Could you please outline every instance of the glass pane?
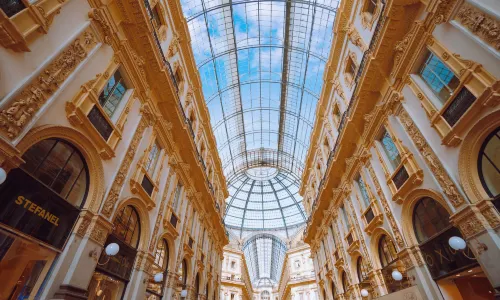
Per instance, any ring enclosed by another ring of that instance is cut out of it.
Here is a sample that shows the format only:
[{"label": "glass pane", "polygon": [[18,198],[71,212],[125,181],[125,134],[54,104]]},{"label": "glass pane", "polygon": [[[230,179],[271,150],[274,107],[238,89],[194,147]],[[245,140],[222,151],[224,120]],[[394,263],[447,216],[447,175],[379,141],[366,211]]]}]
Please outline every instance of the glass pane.
[{"label": "glass pane", "polygon": [[476,97],[464,86],[451,102],[442,115],[449,125],[453,127],[466,112],[472,105],[476,101]]},{"label": "glass pane", "polygon": [[46,275],[46,264],[51,261],[55,254],[51,251],[34,243],[6,233],[0,230],[0,279],[2,283],[0,286],[0,299],[27,299],[31,296],[35,295],[37,291],[33,290],[37,283],[43,280],[42,276]]},{"label": "glass pane", "polygon": [[73,186],[74,182],[76,181],[84,167],[83,162],[77,153],[74,151],[70,158],[55,180],[52,186],[53,190],[61,194],[62,195],[66,195],[70,191]]},{"label": "glass pane", "polygon": [[99,101],[104,110],[109,117],[112,117],[113,113],[114,113],[127,89],[127,88],[121,75],[118,69],[109,80],[101,93],[99,97]]},{"label": "glass pane", "polygon": [[85,168],[81,170],[80,174],[69,191],[66,197],[66,200],[70,203],[74,205],[74,206],[81,207],[82,203],[86,196],[87,190],[87,182],[88,178],[87,171]]},{"label": "glass pane", "polygon": [[22,166],[23,169],[29,173],[33,173],[41,164],[57,141],[53,139],[48,139],[41,141],[26,151],[22,158],[26,162]]},{"label": "glass pane", "polygon": [[95,272],[90,283],[88,289],[89,293],[88,300],[101,300],[116,299],[120,299],[125,289],[125,282],[120,281],[99,272]]},{"label": "glass pane", "polygon": [[459,83],[458,79],[450,69],[436,56],[433,53],[429,52],[428,56],[424,64],[421,69],[420,74],[423,79],[426,83],[440,100],[443,105],[453,92]]},{"label": "glass pane", "polygon": [[22,0],[3,0],[1,1],[0,2],[0,7],[9,18],[15,15],[26,8]]},{"label": "glass pane", "polygon": [[148,159],[147,159],[145,168],[147,172],[151,175],[153,174],[161,149],[157,142],[154,142],[148,156]]},{"label": "glass pane", "polygon": [[80,207],[84,200],[87,192],[88,186],[86,167],[85,163],[80,154],[73,146],[62,141],[58,141],[54,139],[48,139],[40,142],[31,147],[22,157],[27,162],[21,166],[28,173],[51,188],[62,197],[75,206]]},{"label": "glass pane", "polygon": [[102,137],[105,141],[109,141],[108,140],[113,131],[114,130],[112,126],[96,105],[94,105],[94,106],[88,114],[87,116],[89,120]]},{"label": "glass pane", "polygon": [[393,170],[397,168],[401,162],[401,158],[398,150],[391,137],[387,131],[384,131],[384,133],[380,141],[381,143],[385,153],[391,165]]},{"label": "glass pane", "polygon": [[500,193],[500,128],[497,128],[485,141],[481,152],[479,156],[480,166],[480,177],[484,187],[488,193],[492,198],[498,196]]},{"label": "glass pane", "polygon": [[37,179],[44,183],[48,186],[51,187],[56,178],[72,154],[74,150],[70,148],[66,145],[64,143],[58,142],[52,150],[49,155],[41,165],[34,175]]},{"label": "glass pane", "polygon": [[115,227],[113,233],[120,239],[124,242],[133,247],[137,248],[138,244],[140,228],[139,223],[139,218],[135,209],[130,206],[125,206],[119,214],[114,223]]},{"label": "glass pane", "polygon": [[365,208],[369,206],[370,204],[370,200],[367,189],[363,180],[361,176],[359,177],[358,178],[358,184],[362,197],[363,203]]},{"label": "glass pane", "polygon": [[415,207],[413,218],[415,232],[419,243],[423,243],[432,237],[439,233],[445,229],[450,226],[449,219],[449,215],[447,211],[436,201],[430,198],[425,198],[420,200]]}]

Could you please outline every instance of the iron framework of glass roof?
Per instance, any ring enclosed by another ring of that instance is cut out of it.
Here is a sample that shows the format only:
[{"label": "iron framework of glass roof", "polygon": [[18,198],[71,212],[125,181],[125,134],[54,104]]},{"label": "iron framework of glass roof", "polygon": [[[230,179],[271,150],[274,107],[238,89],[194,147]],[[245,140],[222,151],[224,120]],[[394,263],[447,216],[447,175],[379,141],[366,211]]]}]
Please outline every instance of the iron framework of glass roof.
[{"label": "iron framework of glass roof", "polygon": [[211,121],[228,186],[230,197],[227,201],[225,224],[230,228],[242,230],[279,229],[304,224],[306,216],[298,190],[314,122],[316,107],[322,88],[324,71],[330,51],[338,0],[181,0],[184,14],[188,23],[193,51],[201,79],[204,96],[210,113]]},{"label": "iron framework of glass roof", "polygon": [[276,236],[269,234],[258,234],[253,236],[244,243],[243,250],[249,271],[251,281],[255,287],[271,286],[277,284],[280,278],[285,256],[287,249],[285,244]]}]

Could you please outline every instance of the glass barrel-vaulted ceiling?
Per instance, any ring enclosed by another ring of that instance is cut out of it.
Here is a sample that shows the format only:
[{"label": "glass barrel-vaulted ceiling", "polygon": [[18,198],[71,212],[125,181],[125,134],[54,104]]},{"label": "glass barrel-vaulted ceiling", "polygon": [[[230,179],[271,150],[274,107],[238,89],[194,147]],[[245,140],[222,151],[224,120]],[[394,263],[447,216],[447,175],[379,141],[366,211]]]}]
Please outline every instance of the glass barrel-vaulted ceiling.
[{"label": "glass barrel-vaulted ceiling", "polygon": [[307,220],[298,190],[314,122],[316,106],[322,89],[322,79],[333,36],[333,28],[338,0],[180,0],[189,28],[194,55],[201,78],[204,96],[210,113],[211,121],[228,186],[230,197],[227,201],[225,223],[227,227],[240,230],[281,229],[302,224]]}]

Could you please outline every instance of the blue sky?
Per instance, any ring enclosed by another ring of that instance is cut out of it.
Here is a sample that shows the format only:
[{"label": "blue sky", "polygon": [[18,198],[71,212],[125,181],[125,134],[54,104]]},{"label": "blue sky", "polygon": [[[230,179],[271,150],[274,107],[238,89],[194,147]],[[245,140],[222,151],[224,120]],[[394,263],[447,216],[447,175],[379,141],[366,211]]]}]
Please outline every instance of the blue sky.
[{"label": "blue sky", "polygon": [[211,122],[226,177],[230,175],[242,165],[246,164],[244,152],[263,148],[278,150],[280,115],[280,105],[284,105],[286,113],[283,122],[283,143],[280,149],[296,160],[289,159],[280,166],[288,169],[300,178],[303,164],[309,145],[309,139],[314,121],[316,107],[323,83],[322,79],[333,36],[332,32],[337,4],[337,0],[322,0],[316,1],[326,7],[314,7],[313,1],[292,2],[290,13],[290,25],[288,33],[288,71],[283,76],[285,45],[285,1],[268,1],[247,3],[243,0],[233,0],[231,6],[229,0],[181,0],[185,17],[188,21],[193,51],[200,73],[204,95],[211,117]]}]

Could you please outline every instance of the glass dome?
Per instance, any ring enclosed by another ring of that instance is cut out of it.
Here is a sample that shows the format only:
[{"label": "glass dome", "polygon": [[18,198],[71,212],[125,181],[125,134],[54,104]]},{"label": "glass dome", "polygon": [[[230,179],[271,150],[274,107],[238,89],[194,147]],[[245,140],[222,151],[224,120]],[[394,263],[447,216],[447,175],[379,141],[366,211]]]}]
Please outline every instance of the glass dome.
[{"label": "glass dome", "polygon": [[282,229],[303,224],[307,220],[302,202],[302,197],[298,194],[299,186],[299,178],[293,174],[276,168],[264,167],[257,167],[249,169],[230,181],[228,187],[230,196],[227,200],[227,204],[225,222],[226,226],[234,229],[245,230]]},{"label": "glass dome", "polygon": [[190,33],[190,40],[197,69],[199,70],[203,93],[210,116],[210,122],[217,144],[217,149],[229,190],[225,222],[230,229],[246,230],[295,228],[306,220],[301,198],[298,194],[299,179],[302,175],[324,80],[324,73],[334,36],[333,29],[339,0],[312,1],[308,0],[181,0],[182,8]]}]

